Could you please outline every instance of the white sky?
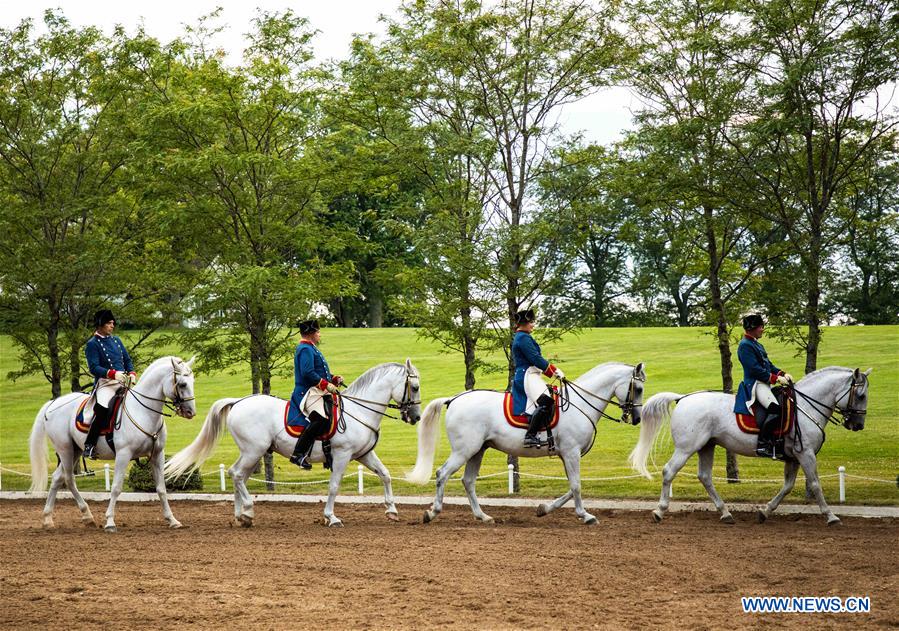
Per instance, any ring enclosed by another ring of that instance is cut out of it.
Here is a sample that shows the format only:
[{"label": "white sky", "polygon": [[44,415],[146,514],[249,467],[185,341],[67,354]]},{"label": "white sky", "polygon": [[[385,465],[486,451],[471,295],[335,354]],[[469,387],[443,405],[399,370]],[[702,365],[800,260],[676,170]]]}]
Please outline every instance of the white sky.
[{"label": "white sky", "polygon": [[[219,6],[223,8],[222,21],[230,27],[216,42],[232,56],[233,61],[238,61],[244,45],[242,38],[258,8],[269,11],[289,9],[309,19],[311,26],[320,32],[312,43],[319,61],[344,58],[354,33],[384,33],[377,17],[382,14],[393,15],[401,0],[252,0],[245,2],[234,0],[153,0],[137,2],[129,0],[76,0],[49,2],[42,0],[0,0],[0,27],[10,28],[30,16],[38,28],[42,27],[43,12],[48,8],[60,8],[69,20],[77,26],[95,25],[109,33],[116,24],[121,24],[131,33],[141,22],[149,34],[165,42],[183,34],[183,24],[190,24]],[[621,131],[631,127],[630,108],[638,105],[625,88],[608,89],[565,107],[561,112],[560,121],[564,133],[571,134],[582,131],[586,140],[605,144],[620,138]]]}]

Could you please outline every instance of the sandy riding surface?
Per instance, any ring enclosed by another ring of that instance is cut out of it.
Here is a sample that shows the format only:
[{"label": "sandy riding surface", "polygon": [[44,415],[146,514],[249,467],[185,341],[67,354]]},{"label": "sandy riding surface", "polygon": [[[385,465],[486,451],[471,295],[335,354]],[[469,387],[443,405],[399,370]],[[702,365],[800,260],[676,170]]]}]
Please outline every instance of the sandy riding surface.
[{"label": "sandy riding surface", "polygon": [[[524,509],[487,508],[498,522],[492,527],[475,522],[466,507],[450,506],[434,524],[421,525],[421,508],[400,505],[400,522],[390,523],[376,506],[337,505],[337,512],[347,527],[331,530],[320,525],[321,505],[259,503],[253,529],[230,526],[231,506],[226,503],[175,502],[172,509],[188,529],[169,531],[156,504],[119,504],[118,535],[82,527],[73,501],[59,500],[54,531],[40,529],[41,501],[4,501],[0,518],[0,629],[51,628],[160,629],[178,628],[275,629],[317,628],[704,628],[786,627],[835,628],[852,624],[866,627],[899,627],[899,525],[895,520],[845,519],[843,527],[828,528],[822,516],[777,516],[761,526],[749,514],[735,514],[737,525],[720,525],[713,513],[670,515],[662,525],[652,524],[647,513],[599,511],[599,526],[582,526],[569,508],[540,519]],[[872,612],[868,614],[742,614],[740,595],[870,596]],[[101,519],[106,504],[90,504],[97,520]]]}]

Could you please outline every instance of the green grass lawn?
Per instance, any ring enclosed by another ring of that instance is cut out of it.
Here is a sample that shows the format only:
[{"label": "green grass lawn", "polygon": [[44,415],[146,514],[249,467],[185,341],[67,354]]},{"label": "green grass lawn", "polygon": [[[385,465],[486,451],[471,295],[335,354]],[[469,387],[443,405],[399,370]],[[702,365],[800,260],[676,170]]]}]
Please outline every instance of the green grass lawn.
[{"label": "green grass lawn", "polygon": [[[895,482],[899,466],[899,428],[895,412],[899,398],[899,326],[828,328],[825,332],[818,364],[873,368],[866,430],[856,433],[831,425],[818,462],[822,475],[835,474],[842,464],[850,475],[881,479],[888,483],[849,477],[847,481],[847,503],[899,504],[899,491]],[[646,396],[661,391],[685,392],[720,388],[719,361],[714,340],[705,329],[645,328],[637,329],[589,329],[543,349],[572,378],[605,361],[645,362],[647,371]],[[441,353],[439,345],[419,338],[414,330],[404,329],[325,329],[322,348],[333,370],[351,380],[376,363],[411,359],[421,372],[424,401],[461,391],[464,372],[460,356]],[[37,375],[12,383],[4,375],[19,367],[9,338],[0,335],[0,463],[6,469],[28,472],[28,436],[37,410],[49,396],[49,385]],[[592,481],[588,479],[633,475],[625,461],[638,436],[638,428],[601,421],[594,449],[586,456],[582,466],[585,498],[632,497],[657,499],[661,482],[632,479]],[[194,420],[168,419],[168,454],[173,453],[193,440],[211,403],[219,398],[244,395],[250,392],[248,369],[236,373],[196,374],[197,416]],[[725,501],[761,501],[772,497],[780,483],[751,481],[782,478],[782,465],[753,458],[740,458],[741,484],[716,483]],[[385,418],[377,453],[397,479],[414,464],[417,436],[415,428]],[[522,495],[560,496],[567,488],[561,463],[557,458],[521,459]],[[675,499],[707,499],[705,492],[696,478],[694,458],[674,482]],[[777,365],[799,377],[805,361],[785,346],[766,338],[763,342]],[[321,467],[305,473],[276,455],[276,481],[294,482],[325,479]],[[202,471],[213,472],[221,462],[228,466],[236,459],[237,449],[227,433]],[[508,483],[503,475],[479,481],[479,495],[506,496]],[[484,460],[482,475],[506,471],[505,454],[490,450]],[[505,372],[478,375],[478,388],[504,388]],[[2,471],[3,490],[27,489],[29,479]],[[292,390],[292,375],[274,379],[273,394],[287,398]],[[394,490],[399,494],[430,494],[434,486],[418,487],[397,480]],[[839,496],[836,476],[822,479],[826,497],[835,504]],[[101,476],[78,479],[80,489],[103,489]],[[321,492],[325,486],[276,487],[277,492]],[[671,451],[670,439],[662,443],[655,465],[659,469]],[[435,461],[438,465],[449,455],[448,441],[442,436]],[[718,450],[714,475],[724,477],[724,451]],[[365,477],[366,494],[380,492],[377,478]],[[344,480],[344,493],[355,493],[356,479]],[[206,490],[218,490],[217,476],[206,478]],[[448,493],[462,494],[461,483],[451,481]],[[794,502],[804,496],[801,482],[791,495]],[[264,484],[252,482],[251,491],[264,492]],[[554,476],[562,479],[528,478],[527,474]],[[180,355],[187,358],[191,349],[181,349]]]}]

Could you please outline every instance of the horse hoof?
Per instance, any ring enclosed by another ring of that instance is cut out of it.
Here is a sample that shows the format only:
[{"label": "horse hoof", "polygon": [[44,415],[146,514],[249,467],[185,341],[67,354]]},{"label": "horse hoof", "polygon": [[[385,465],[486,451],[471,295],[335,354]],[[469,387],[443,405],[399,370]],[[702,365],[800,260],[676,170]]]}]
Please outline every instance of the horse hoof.
[{"label": "horse hoof", "polygon": [[344,526],[343,522],[338,519],[334,519],[334,520],[328,523],[328,528],[333,527],[340,528]]},{"label": "horse hoof", "polygon": [[664,515],[657,510],[653,510],[655,511],[652,511],[652,517],[654,522],[657,523],[661,523]]},{"label": "horse hoof", "polygon": [[597,518],[594,516],[590,515],[583,520],[584,525],[596,525],[598,522]]},{"label": "horse hoof", "polygon": [[397,522],[399,521],[398,514],[395,512],[388,511],[387,513],[386,511],[386,516],[389,521]]},{"label": "horse hoof", "polygon": [[758,510],[756,514],[758,524],[759,523],[764,523],[767,519],[768,518],[765,512],[761,510]]},{"label": "horse hoof", "polygon": [[435,519],[436,515],[431,512],[433,511],[427,510],[426,510],[423,515],[423,523],[427,524],[428,523],[429,523]]},{"label": "horse hoof", "polygon": [[253,523],[253,518],[243,514],[238,517],[238,521],[241,527],[248,528],[252,527]]},{"label": "horse hoof", "polygon": [[43,520],[42,525],[43,529],[49,530],[55,528],[55,524],[52,518],[48,518]]},{"label": "horse hoof", "polygon": [[735,524],[735,520],[731,514],[725,514],[727,515],[722,515],[720,518],[720,522],[726,524],[731,525]]},{"label": "horse hoof", "polygon": [[546,515],[550,512],[548,509],[546,504],[542,504],[537,507],[536,512],[536,516],[541,517]]},{"label": "horse hoof", "polygon": [[169,526],[172,529],[179,529],[184,528],[183,524],[177,521],[170,523]]},{"label": "horse hoof", "polygon": [[114,525],[110,526],[105,526],[104,528],[104,532],[109,533],[117,533],[117,527]]},{"label": "horse hoof", "polygon": [[84,518],[86,519],[82,519],[82,525],[86,528],[96,528],[97,526],[96,522],[91,518]]},{"label": "horse hoof", "polygon": [[482,523],[490,525],[495,525],[495,519],[490,516],[486,515],[478,520],[482,522]]},{"label": "horse hoof", "polygon": [[838,517],[834,516],[833,518],[828,519],[827,524],[829,526],[837,526],[842,525],[841,521]]}]

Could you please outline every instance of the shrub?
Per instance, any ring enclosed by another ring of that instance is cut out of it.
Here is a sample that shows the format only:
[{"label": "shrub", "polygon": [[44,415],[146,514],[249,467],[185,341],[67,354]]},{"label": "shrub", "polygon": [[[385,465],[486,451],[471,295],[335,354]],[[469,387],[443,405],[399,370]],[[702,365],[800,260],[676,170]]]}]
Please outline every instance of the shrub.
[{"label": "shrub", "polygon": [[[129,471],[127,481],[129,486],[133,491],[142,492],[155,492],[156,488],[149,460],[138,460],[133,463]],[[177,478],[166,480],[166,489],[169,491],[202,490],[203,482],[199,470],[195,470],[189,474],[185,474]]]}]

